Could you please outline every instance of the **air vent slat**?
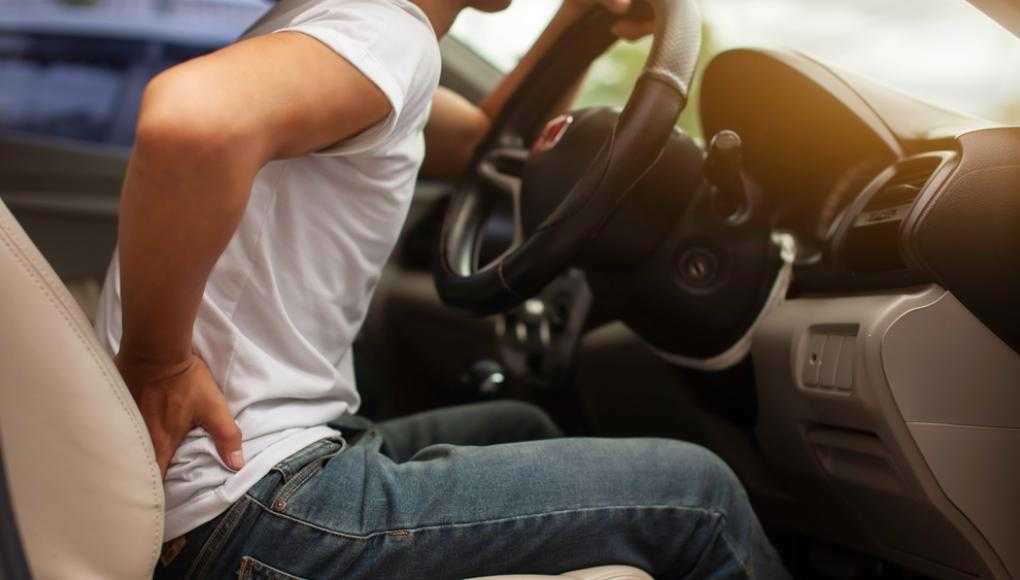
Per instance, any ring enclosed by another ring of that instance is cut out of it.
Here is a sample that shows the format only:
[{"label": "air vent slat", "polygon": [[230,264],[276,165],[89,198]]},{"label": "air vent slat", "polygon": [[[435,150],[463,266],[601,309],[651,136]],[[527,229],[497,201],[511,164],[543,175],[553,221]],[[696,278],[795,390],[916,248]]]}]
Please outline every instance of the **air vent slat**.
[{"label": "air vent slat", "polygon": [[908,161],[897,168],[897,173],[884,185],[880,191],[871,198],[862,213],[866,213],[872,210],[885,208],[913,202],[931,177],[938,164],[937,159],[928,163],[918,164]]},{"label": "air vent slat", "polygon": [[941,158],[925,156],[906,160],[895,166],[893,176],[874,193],[851,223],[843,252],[844,260],[853,271],[863,273],[887,272],[907,269],[901,254],[899,229],[902,223],[908,216],[913,205],[941,162]]}]

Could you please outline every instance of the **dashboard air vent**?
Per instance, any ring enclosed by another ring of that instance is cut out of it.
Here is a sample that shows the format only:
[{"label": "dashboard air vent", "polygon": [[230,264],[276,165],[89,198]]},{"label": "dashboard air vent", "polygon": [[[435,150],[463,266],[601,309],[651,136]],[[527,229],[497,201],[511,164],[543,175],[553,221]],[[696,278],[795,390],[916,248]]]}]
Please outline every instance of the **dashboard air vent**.
[{"label": "dashboard air vent", "polygon": [[872,194],[859,213],[855,216],[847,234],[843,255],[848,266],[855,272],[868,273],[897,271],[906,269],[900,246],[900,226],[907,217],[914,203],[942,161],[942,157],[925,155],[905,160],[895,166],[892,176]]}]

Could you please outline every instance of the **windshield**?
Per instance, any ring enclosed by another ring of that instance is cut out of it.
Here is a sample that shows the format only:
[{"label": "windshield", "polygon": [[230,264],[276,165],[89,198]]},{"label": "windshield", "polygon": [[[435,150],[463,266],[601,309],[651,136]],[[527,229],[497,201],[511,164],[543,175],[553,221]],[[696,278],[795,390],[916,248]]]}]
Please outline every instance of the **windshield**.
[{"label": "windshield", "polygon": [[[1020,124],[1020,40],[964,0],[701,0],[704,23],[703,63],[722,50],[742,46],[784,47],[799,50],[850,71],[866,74],[888,85],[943,107],[999,122]],[[548,21],[560,0],[530,0],[516,3],[508,12],[491,16],[467,11],[456,23],[451,33],[505,72],[514,66]],[[593,66],[578,106],[594,104],[622,105],[643,62],[649,43],[645,41],[634,45],[619,43]],[[697,129],[688,106],[686,127],[697,134]]]}]

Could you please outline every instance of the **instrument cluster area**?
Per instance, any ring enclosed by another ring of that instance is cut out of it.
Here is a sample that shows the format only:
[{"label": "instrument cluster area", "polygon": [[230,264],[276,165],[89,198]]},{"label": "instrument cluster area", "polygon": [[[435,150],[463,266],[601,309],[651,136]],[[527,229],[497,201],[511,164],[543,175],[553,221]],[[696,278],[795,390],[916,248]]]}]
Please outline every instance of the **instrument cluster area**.
[{"label": "instrument cluster area", "polygon": [[704,73],[701,113],[706,136],[734,130],[742,139],[745,174],[758,186],[762,208],[769,213],[773,227],[795,234],[800,248],[794,293],[838,293],[908,287],[931,282],[946,282],[914,251],[925,207],[957,176],[966,143],[970,160],[995,154],[989,146],[1006,138],[997,132],[1014,130],[995,127],[987,122],[933,106],[849,72],[842,71],[800,53],[775,50],[743,49],[724,52],[713,60]]},{"label": "instrument cluster area", "polygon": [[857,94],[827,67],[799,53],[752,49],[727,51],[716,57],[705,71],[702,87],[701,116],[706,136],[724,130],[735,130],[743,140],[745,170],[763,191],[765,205],[774,212],[778,226],[795,230],[807,243],[816,244],[828,237],[831,224],[855,192],[860,190],[876,173],[901,157],[902,148],[888,129]]}]

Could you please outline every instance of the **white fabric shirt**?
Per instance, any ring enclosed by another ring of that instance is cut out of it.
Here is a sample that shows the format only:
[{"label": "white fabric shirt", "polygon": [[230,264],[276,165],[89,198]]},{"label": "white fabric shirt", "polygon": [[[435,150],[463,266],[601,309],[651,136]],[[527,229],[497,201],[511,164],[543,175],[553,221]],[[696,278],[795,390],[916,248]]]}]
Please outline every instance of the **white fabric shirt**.
[{"label": "white fabric shirt", "polygon": [[[392,114],[378,125],[325,151],[300,158],[270,162],[258,173],[241,224],[211,273],[194,329],[194,346],[210,367],[243,434],[246,466],[236,474],[226,467],[204,430],[193,430],[176,453],[165,481],[166,507],[165,538],[173,539],[218,516],[282,460],[316,440],[336,434],[325,424],[343,414],[356,412],[360,401],[354,380],[351,345],[361,326],[382,269],[393,248],[407,213],[424,153],[423,131],[441,68],[438,41],[424,12],[407,0],[283,0],[245,34],[251,36],[286,30],[312,35],[356,67],[380,88],[392,105]],[[112,355],[120,348],[121,326],[119,262],[115,255],[107,276],[97,318],[97,332]]]}]

